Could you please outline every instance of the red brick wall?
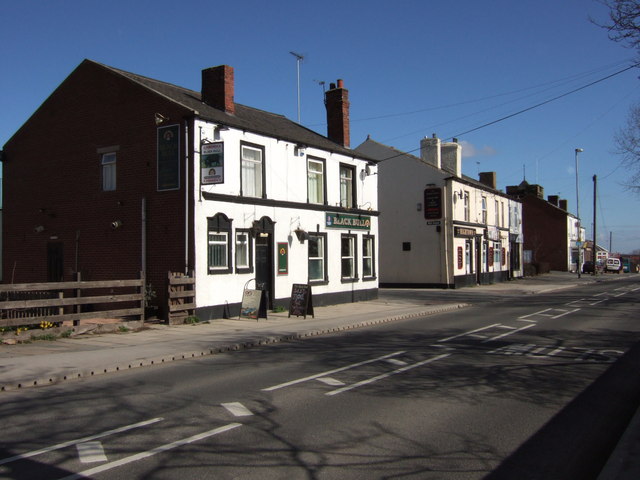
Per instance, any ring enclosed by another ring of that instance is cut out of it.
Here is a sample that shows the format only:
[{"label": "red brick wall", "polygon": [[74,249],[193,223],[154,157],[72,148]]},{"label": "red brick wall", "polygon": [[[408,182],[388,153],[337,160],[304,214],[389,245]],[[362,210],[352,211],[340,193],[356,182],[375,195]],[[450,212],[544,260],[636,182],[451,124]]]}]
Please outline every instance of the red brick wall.
[{"label": "red brick wall", "polygon": [[[183,158],[185,117],[188,112],[107,69],[90,62],[83,62],[56,90],[6,145],[3,168],[4,184],[3,278],[5,283],[47,281],[47,243],[53,239],[63,244],[64,260],[64,280],[72,280],[77,269],[85,280],[136,278],[141,270],[142,197],[147,201],[147,277],[163,300],[168,270],[184,271],[184,157],[180,169],[181,188],[175,191],[157,192],[156,126],[153,113],[158,112],[170,119],[167,124],[179,123],[181,127],[180,149]],[[102,170],[98,148],[118,145],[116,173],[116,191],[102,191]],[[122,220],[123,226],[115,230],[109,225],[116,220]],[[46,229],[39,233],[33,230],[39,224]]]},{"label": "red brick wall", "polygon": [[524,249],[533,251],[533,263],[547,262],[552,270],[567,271],[568,253],[567,214],[544,200],[533,196],[526,196],[522,198],[523,206],[523,223]]}]

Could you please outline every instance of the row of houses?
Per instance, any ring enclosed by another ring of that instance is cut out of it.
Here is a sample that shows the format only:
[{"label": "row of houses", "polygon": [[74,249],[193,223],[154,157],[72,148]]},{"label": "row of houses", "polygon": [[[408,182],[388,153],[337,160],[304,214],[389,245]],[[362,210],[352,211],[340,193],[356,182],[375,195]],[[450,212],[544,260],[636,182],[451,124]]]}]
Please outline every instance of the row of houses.
[{"label": "row of houses", "polygon": [[[235,103],[233,67],[219,66],[203,70],[200,92],[85,60],[73,71],[5,145],[1,153],[4,177],[3,200],[2,278],[5,283],[133,278],[143,272],[149,284],[155,286],[160,315],[166,315],[166,272],[181,272],[195,276],[197,315],[205,319],[237,314],[247,285],[265,291],[269,309],[288,303],[294,283],[312,285],[314,305],[362,301],[377,297],[379,285],[433,286],[451,288],[502,281],[524,275],[524,263],[553,256],[555,269],[569,270],[580,238],[578,221],[562,206],[540,199],[541,187],[525,185],[498,191],[495,172],[484,172],[477,181],[462,174],[462,145],[424,137],[418,157],[368,139],[355,149],[350,148],[349,95],[340,79],[325,93],[327,136],[321,135],[282,116]],[[527,211],[537,211],[540,200],[552,211],[529,223]]]}]

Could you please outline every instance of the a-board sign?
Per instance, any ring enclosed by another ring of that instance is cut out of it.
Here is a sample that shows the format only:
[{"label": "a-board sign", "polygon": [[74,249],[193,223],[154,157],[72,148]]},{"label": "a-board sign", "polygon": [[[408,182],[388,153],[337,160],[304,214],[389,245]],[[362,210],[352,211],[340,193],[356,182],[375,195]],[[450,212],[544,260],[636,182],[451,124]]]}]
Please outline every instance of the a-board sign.
[{"label": "a-board sign", "polygon": [[314,316],[312,300],[311,286],[307,284],[293,284],[292,287],[289,309],[289,318],[291,315],[300,316],[305,316],[310,315],[315,318]]},{"label": "a-board sign", "polygon": [[258,320],[259,315],[260,311],[260,306],[263,292],[262,290],[258,290],[244,289],[240,313],[239,318],[246,318]]}]

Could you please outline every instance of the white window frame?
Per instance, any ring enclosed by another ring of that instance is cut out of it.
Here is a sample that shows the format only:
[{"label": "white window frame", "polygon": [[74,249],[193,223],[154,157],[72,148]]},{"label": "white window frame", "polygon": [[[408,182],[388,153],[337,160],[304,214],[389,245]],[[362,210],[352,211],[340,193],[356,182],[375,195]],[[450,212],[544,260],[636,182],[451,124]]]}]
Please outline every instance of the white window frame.
[{"label": "white window frame", "polygon": [[103,191],[116,191],[116,176],[117,152],[108,152],[102,154],[101,158],[102,172],[102,187]]},{"label": "white window frame", "polygon": [[355,167],[341,163],[340,168],[340,206],[346,208],[354,208],[355,188],[354,178],[355,176]]},{"label": "white window frame", "polygon": [[[327,281],[326,271],[326,235],[314,233],[310,233],[308,241],[308,277],[309,283],[318,283]],[[311,276],[313,270],[311,267],[312,263],[320,265],[320,275],[316,277]],[[317,242],[317,256],[311,256],[310,250],[312,242]]]},{"label": "white window frame", "polygon": [[[234,236],[235,258],[235,267],[237,271],[242,269],[247,270],[251,268],[251,241],[249,231],[236,231]],[[240,242],[239,237],[245,237],[246,242]]]},{"label": "white window frame", "polygon": [[[368,235],[364,235],[362,245],[362,271],[363,279],[366,278],[368,279],[375,278],[376,274],[375,269],[375,243],[374,236]],[[367,269],[367,262],[370,265]]]},{"label": "white window frame", "polygon": [[323,160],[309,157],[307,159],[307,178],[308,202],[314,204],[325,204],[325,163]]},{"label": "white window frame", "polygon": [[468,191],[464,191],[464,221],[469,222],[470,220],[470,195]]},{"label": "white window frame", "polygon": [[[209,230],[208,235],[208,268],[210,272],[224,270],[228,270],[229,268],[228,262],[229,236],[228,232],[224,231],[218,232]],[[211,249],[212,246],[223,246],[223,253],[222,258],[224,263],[214,264],[216,259]],[[216,235],[220,237],[219,239],[215,239]]]},{"label": "white window frame", "polygon": [[[263,185],[264,159],[264,150],[257,146],[245,144],[241,144],[241,171],[242,193],[243,196],[259,198],[263,198],[264,194]],[[257,153],[257,158],[244,155],[249,152]]]},{"label": "white window frame", "polygon": [[[353,281],[357,280],[357,264],[356,235],[350,234],[341,234],[341,277],[342,281]],[[346,240],[348,247],[346,253],[344,248]],[[344,266],[349,265],[348,271]]]},{"label": "white window frame", "polygon": [[481,215],[482,215],[481,219],[481,223],[486,225],[487,223],[487,197],[482,195],[481,200]]}]

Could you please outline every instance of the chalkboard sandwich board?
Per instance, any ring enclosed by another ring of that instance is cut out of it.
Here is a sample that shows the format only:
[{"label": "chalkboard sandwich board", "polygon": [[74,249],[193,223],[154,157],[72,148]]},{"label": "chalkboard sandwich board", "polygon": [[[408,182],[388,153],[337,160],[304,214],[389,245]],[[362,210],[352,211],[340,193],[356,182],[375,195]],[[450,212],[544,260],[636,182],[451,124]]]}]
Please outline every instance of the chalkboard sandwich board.
[{"label": "chalkboard sandwich board", "polygon": [[289,317],[292,315],[299,316],[303,315],[305,319],[308,314],[315,318],[313,308],[311,286],[307,284],[294,284],[293,283],[289,308]]}]

